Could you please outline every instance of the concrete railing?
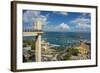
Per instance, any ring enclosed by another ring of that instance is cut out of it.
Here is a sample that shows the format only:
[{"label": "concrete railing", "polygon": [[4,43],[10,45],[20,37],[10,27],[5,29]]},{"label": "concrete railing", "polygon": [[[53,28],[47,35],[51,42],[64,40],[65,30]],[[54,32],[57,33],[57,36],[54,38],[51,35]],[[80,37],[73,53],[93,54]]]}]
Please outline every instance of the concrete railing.
[{"label": "concrete railing", "polygon": [[42,32],[42,30],[38,30],[32,29],[24,29],[23,32]]}]

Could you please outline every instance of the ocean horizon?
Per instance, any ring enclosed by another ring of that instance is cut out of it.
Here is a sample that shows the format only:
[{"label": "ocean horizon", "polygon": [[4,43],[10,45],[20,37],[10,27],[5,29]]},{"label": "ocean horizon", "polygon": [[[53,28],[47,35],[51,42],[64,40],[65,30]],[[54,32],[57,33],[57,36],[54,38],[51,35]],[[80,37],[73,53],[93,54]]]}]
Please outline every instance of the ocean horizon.
[{"label": "ocean horizon", "polygon": [[[89,32],[44,32],[42,35],[42,40],[44,40],[50,43],[51,44],[53,44],[58,45],[62,47],[66,46],[70,46],[76,44],[80,42],[80,40],[88,41],[91,42],[91,33]],[[36,39],[32,36],[25,36],[24,35],[23,40],[33,40]]]}]

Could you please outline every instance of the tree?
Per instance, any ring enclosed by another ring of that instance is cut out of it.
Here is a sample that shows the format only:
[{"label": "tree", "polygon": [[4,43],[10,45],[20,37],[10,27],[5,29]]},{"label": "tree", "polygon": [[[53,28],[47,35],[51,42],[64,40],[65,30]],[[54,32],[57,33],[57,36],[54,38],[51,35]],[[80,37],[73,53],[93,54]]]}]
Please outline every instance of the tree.
[{"label": "tree", "polygon": [[67,51],[67,53],[71,53],[69,54],[76,56],[79,54],[79,50],[75,48],[69,48]]}]

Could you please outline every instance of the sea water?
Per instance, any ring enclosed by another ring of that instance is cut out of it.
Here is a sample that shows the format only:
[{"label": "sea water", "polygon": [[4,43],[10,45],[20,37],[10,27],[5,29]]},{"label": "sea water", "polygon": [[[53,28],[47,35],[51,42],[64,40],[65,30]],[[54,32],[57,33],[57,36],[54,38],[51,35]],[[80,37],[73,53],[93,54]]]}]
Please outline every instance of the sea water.
[{"label": "sea water", "polygon": [[[80,32],[82,33],[76,32],[44,32],[42,35],[42,40],[44,40],[50,43],[51,44],[53,44],[61,46],[70,46],[76,44],[80,42],[80,40],[89,41],[90,43],[91,39],[91,33],[89,32]],[[29,37],[23,37],[24,40],[33,40],[36,38],[32,36],[27,36]]]}]

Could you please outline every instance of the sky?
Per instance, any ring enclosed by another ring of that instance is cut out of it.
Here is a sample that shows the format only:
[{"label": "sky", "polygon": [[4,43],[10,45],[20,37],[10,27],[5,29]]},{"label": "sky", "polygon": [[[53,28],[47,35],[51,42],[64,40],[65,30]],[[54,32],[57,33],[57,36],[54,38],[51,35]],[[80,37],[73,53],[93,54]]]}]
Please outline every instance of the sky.
[{"label": "sky", "polygon": [[42,11],[28,10],[23,10],[23,18],[22,16],[23,20],[23,29],[26,29],[33,28],[34,23],[36,19],[37,16],[43,23],[43,31],[56,32],[78,32],[76,31],[80,32],[78,31],[83,32],[90,32],[91,30],[91,15],[90,13],[76,12],[72,12],[58,11]]}]

